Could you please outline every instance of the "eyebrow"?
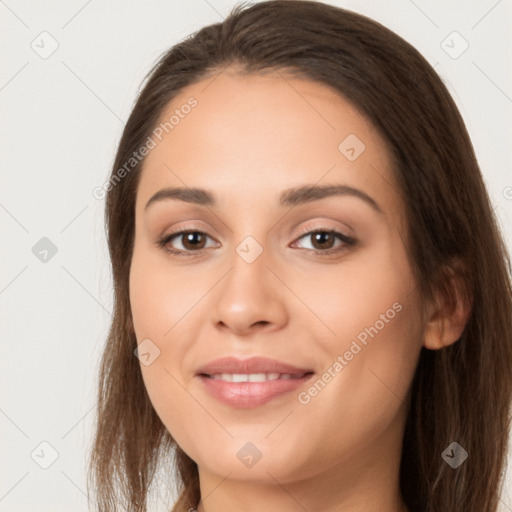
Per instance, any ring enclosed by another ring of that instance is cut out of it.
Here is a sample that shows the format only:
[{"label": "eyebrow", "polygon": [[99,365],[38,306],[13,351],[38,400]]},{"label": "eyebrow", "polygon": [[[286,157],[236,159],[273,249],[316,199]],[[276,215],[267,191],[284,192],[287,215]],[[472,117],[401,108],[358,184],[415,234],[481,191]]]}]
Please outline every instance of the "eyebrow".
[{"label": "eyebrow", "polygon": [[[383,214],[382,210],[375,200],[363,191],[359,189],[343,185],[327,185],[323,186],[311,185],[308,185],[289,189],[282,192],[279,199],[280,206],[294,206],[334,196],[351,196],[361,199],[377,212]],[[170,187],[159,190],[151,197],[145,207],[145,211],[151,205],[157,202],[168,200],[178,200],[199,205],[212,207],[216,207],[216,201],[214,195],[208,190],[197,188]]]}]

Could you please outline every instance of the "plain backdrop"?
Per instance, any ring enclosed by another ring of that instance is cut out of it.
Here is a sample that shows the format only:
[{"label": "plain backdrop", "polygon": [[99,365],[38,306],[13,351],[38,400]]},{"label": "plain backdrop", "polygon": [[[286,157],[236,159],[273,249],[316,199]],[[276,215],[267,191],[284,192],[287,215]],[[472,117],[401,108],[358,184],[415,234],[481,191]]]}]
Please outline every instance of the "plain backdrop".
[{"label": "plain backdrop", "polygon": [[[93,198],[92,190],[107,179],[119,139],[141,81],[160,55],[172,45],[207,24],[222,21],[236,2],[224,0],[163,1],[79,0],[57,1],[0,0],[0,26],[2,58],[0,77],[2,164],[0,195],[1,248],[0,303],[2,321],[0,418],[1,444],[0,512],[81,512],[87,510],[85,478],[87,451],[91,440],[95,406],[97,366],[111,317],[112,292],[103,222],[104,201]],[[512,177],[511,168],[512,84],[510,63],[512,59],[511,0],[448,1],[444,0],[340,0],[327,2],[365,14],[395,31],[419,50],[443,78],[463,115],[508,245],[512,247]],[[502,512],[512,511],[512,469],[508,469],[508,483],[502,498]],[[153,510],[166,510],[161,503]]]}]

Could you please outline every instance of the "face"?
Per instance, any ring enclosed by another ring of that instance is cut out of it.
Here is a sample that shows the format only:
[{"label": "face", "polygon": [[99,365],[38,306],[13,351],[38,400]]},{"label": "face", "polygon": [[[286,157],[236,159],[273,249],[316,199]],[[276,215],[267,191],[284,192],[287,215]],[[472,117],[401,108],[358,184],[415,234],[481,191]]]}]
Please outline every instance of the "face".
[{"label": "face", "polygon": [[[137,192],[135,242],[130,275],[130,296],[135,333],[142,352],[141,371],[153,407],[180,447],[199,465],[200,472],[262,482],[270,474],[283,483],[369,462],[399,456],[406,413],[405,401],[422,346],[419,295],[405,248],[406,234],[404,210],[386,144],[373,127],[351,104],[323,84],[281,74],[243,75],[227,71],[186,88],[161,115],[164,122],[179,110],[179,120],[147,155]],[[236,358],[235,365],[208,365],[224,357]],[[268,358],[259,365],[243,365],[253,358]],[[193,108],[182,108],[192,96],[197,102]],[[202,189],[205,193],[192,194],[190,189]]]}]

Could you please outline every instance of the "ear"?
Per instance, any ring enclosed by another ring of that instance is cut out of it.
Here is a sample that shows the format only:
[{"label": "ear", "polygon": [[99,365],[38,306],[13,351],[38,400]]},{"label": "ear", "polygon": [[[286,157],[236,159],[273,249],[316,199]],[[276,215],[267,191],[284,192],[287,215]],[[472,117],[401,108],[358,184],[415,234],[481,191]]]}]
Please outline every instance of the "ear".
[{"label": "ear", "polygon": [[454,343],[460,339],[472,311],[472,300],[469,296],[464,285],[464,270],[462,264],[457,263],[441,271],[441,278],[437,281],[435,301],[428,307],[423,343],[426,348],[432,350],[438,350]]}]

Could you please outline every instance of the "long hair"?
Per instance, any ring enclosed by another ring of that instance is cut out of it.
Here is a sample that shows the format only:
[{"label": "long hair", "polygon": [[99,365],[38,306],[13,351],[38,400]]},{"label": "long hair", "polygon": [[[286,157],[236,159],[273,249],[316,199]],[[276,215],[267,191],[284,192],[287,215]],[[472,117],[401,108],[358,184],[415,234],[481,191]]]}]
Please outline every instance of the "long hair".
[{"label": "long hair", "polygon": [[[119,180],[119,170],[150,136],[168,103],[187,86],[219,73],[232,64],[245,73],[287,70],[335,89],[369,119],[385,140],[393,160],[393,171],[405,202],[408,235],[407,250],[424,304],[440,294],[448,306],[456,299],[450,278],[455,276],[461,284],[461,293],[473,306],[460,340],[439,350],[422,349],[412,383],[400,465],[400,489],[407,507],[414,512],[496,512],[503,483],[511,415],[512,377],[512,299],[510,262],[464,121],[442,80],[417,50],[386,27],[362,15],[333,6],[309,0],[276,0],[253,4],[237,4],[223,22],[204,27],[167,51],[148,74],[122,134],[106,194],[105,219],[114,285],[114,314],[100,365],[96,431],[89,462],[88,491],[96,496],[98,511],[147,511],[149,491],[160,461],[173,453],[172,465],[179,495],[172,512],[185,512],[198,506],[200,496],[197,465],[177,445],[153,409],[143,382],[139,363],[134,353],[137,344],[132,324],[128,285],[134,238],[135,197],[144,158]],[[455,440],[469,453],[468,459],[455,470],[446,463],[440,455]]]}]

